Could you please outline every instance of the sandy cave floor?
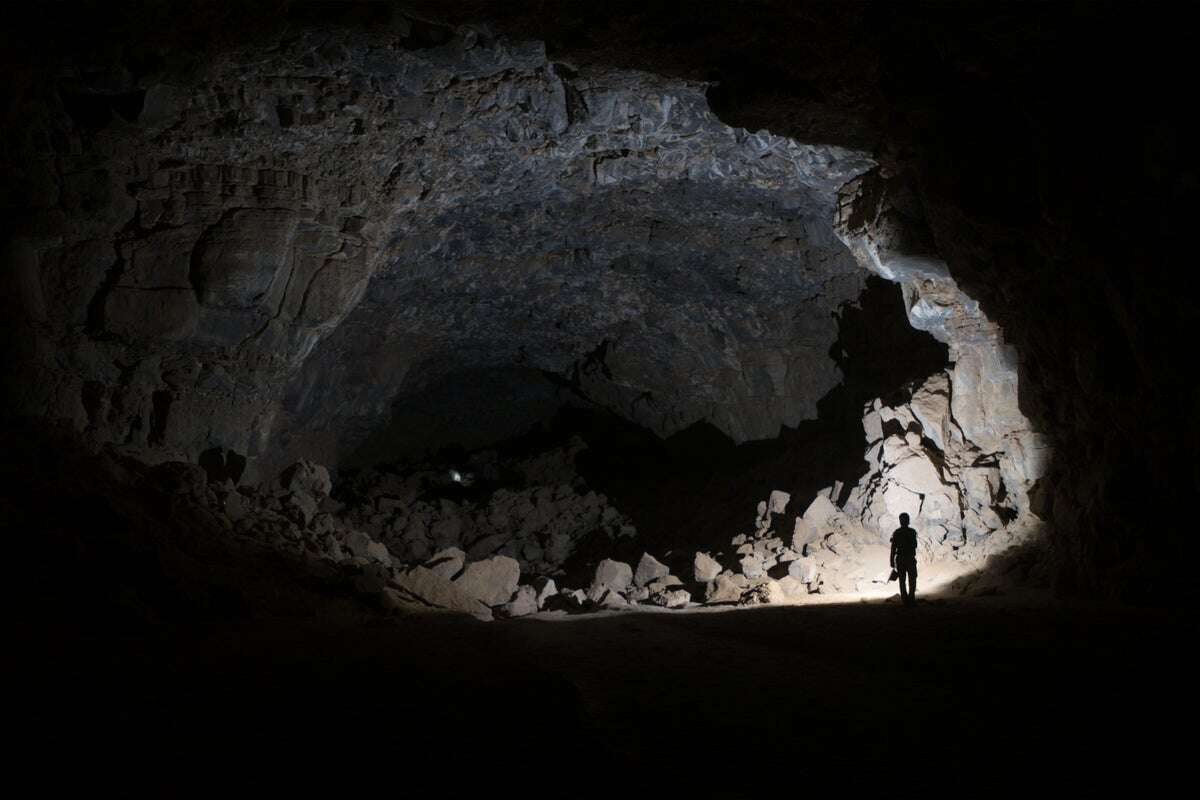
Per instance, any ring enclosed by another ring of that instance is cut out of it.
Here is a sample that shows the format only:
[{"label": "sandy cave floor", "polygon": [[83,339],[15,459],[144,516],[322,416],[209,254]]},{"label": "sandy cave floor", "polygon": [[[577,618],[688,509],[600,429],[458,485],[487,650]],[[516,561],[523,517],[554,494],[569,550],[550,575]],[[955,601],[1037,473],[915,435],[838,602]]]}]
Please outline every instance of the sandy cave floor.
[{"label": "sandy cave floor", "polygon": [[32,712],[23,738],[48,792],[76,782],[106,792],[161,796],[297,792],[301,795],[373,785],[395,796],[480,796],[467,788],[483,779],[489,796],[588,797],[654,788],[703,797],[748,797],[816,792],[969,796],[991,790],[1058,787],[1072,795],[1109,790],[1127,778],[1151,794],[1185,767],[1189,736],[1169,729],[1196,716],[1194,669],[1183,653],[1196,632],[1195,613],[1021,604],[1000,598],[928,600],[914,610],[883,602],[530,618],[487,624],[446,613],[358,623],[251,624],[138,637],[45,637],[35,673],[18,685]]}]

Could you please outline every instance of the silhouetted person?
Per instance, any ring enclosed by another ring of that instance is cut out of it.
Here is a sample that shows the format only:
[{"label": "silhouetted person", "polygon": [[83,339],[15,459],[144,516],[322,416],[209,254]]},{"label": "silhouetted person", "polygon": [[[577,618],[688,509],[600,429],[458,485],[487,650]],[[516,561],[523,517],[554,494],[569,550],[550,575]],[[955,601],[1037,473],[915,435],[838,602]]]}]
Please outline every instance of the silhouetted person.
[{"label": "silhouetted person", "polygon": [[916,561],[917,535],[915,530],[909,526],[909,515],[903,512],[899,517],[901,526],[893,532],[891,539],[891,566],[898,574],[901,597],[906,606],[915,603],[917,571]]}]

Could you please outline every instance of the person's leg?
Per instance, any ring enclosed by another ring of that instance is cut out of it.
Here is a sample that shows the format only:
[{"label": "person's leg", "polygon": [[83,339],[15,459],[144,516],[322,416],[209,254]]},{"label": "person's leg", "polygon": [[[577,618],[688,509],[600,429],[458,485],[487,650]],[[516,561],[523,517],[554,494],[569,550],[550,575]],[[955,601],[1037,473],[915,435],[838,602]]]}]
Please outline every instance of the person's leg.
[{"label": "person's leg", "polygon": [[908,599],[907,576],[907,572],[906,568],[899,564],[897,568],[900,594],[902,600],[906,605],[909,601]]},{"label": "person's leg", "polygon": [[909,598],[911,603],[915,603],[916,597],[917,569],[915,562],[909,566]]}]

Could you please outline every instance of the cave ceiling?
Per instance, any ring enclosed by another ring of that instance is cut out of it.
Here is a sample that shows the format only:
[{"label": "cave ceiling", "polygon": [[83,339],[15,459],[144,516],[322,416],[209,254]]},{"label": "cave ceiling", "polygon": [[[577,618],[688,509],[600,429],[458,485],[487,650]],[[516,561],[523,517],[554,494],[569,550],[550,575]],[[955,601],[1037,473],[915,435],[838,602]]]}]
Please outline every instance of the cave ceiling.
[{"label": "cave ceiling", "polygon": [[387,31],[298,29],[135,82],[128,74],[77,74],[63,102],[69,121],[45,113],[43,135],[78,142],[79,156],[64,158],[66,235],[38,251],[43,294],[69,300],[47,308],[41,323],[72,357],[31,396],[65,410],[103,439],[191,455],[217,445],[260,455],[270,449],[340,460],[384,428],[383,447],[396,450],[440,443],[428,437],[431,417],[461,422],[463,437],[512,434],[567,401],[605,407],[664,436],[705,419],[737,441],[767,437],[816,414],[816,402],[842,378],[830,351],[837,336],[835,311],[860,294],[866,274],[831,230],[838,188],[875,165],[863,152],[728,127],[711,113],[704,83],[615,68],[576,68],[549,60],[542,42],[510,40],[473,27],[441,28],[401,17]]}]

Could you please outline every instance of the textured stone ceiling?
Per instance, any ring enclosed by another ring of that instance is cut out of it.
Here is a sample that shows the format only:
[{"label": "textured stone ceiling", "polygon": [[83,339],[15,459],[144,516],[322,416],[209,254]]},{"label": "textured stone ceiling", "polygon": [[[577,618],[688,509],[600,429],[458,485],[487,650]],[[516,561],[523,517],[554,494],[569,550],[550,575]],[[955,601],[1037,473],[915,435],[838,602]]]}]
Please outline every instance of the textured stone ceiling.
[{"label": "textured stone ceiling", "polygon": [[505,41],[471,28],[440,28],[402,18],[386,31],[295,31],[136,83],[129,74],[77,74],[74,87],[90,104],[43,108],[41,132],[47,142],[63,141],[64,194],[49,200],[69,213],[62,235],[26,243],[45,298],[41,330],[62,355],[25,400],[51,406],[104,440],[191,457],[213,445],[286,459],[300,454],[336,461],[363,448],[381,458],[443,443],[510,436],[566,402],[598,403],[664,435],[707,419],[737,440],[767,437],[816,414],[816,402],[841,380],[829,351],[837,335],[834,310],[859,296],[865,275],[831,230],[837,189],[874,164],[861,153],[730,128],[710,113],[702,84],[625,70],[575,71],[547,60],[541,43]]}]

